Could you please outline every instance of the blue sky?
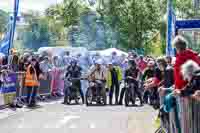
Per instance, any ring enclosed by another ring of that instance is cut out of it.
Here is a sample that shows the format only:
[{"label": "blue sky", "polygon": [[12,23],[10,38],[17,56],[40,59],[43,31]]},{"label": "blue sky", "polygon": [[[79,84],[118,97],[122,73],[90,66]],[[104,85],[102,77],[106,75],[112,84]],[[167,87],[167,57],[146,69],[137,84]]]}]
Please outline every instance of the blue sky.
[{"label": "blue sky", "polygon": [[[61,0],[19,0],[21,1],[20,4],[20,11],[27,12],[25,11],[31,10],[44,11],[45,7],[46,8],[50,5],[55,4],[63,1]],[[12,11],[13,7],[14,0],[0,0],[0,9],[2,9],[8,11]]]}]

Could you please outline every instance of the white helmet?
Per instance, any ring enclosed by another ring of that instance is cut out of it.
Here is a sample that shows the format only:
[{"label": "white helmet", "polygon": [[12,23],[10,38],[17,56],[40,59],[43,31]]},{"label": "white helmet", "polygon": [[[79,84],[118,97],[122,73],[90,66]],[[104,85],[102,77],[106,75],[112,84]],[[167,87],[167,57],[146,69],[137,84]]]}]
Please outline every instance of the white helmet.
[{"label": "white helmet", "polygon": [[99,60],[95,61],[95,64],[102,65],[102,60],[101,59],[97,59]]}]

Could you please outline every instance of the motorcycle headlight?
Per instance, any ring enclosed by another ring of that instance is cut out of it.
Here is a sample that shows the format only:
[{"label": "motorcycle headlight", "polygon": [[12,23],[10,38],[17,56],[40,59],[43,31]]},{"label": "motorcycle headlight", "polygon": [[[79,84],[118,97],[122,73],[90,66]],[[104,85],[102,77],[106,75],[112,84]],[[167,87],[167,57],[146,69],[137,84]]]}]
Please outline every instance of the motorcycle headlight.
[{"label": "motorcycle headlight", "polygon": [[90,82],[89,86],[90,84],[90,88],[91,87],[95,86],[95,83],[94,82]]}]

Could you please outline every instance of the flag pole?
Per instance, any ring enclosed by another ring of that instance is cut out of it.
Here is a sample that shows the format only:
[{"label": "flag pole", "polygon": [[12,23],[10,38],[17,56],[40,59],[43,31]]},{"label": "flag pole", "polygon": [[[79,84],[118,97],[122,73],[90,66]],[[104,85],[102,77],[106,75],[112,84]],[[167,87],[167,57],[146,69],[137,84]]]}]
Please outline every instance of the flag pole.
[{"label": "flag pole", "polygon": [[172,43],[171,45],[172,39],[172,15],[173,17],[172,10],[172,0],[168,0],[167,3],[167,40],[166,45],[167,43],[166,50],[166,54],[169,56],[173,55],[172,54]]},{"label": "flag pole", "polygon": [[13,43],[15,31],[17,18],[19,6],[19,0],[14,0],[14,8],[13,17],[10,18],[12,25],[11,23],[10,35],[9,42],[8,55],[10,55],[10,49],[13,45]]}]

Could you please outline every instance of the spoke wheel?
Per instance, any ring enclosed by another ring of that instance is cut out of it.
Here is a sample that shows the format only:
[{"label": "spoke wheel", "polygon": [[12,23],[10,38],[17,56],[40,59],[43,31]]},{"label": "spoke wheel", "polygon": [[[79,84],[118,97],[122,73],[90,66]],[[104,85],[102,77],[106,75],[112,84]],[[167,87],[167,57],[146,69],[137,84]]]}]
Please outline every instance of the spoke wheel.
[{"label": "spoke wheel", "polygon": [[88,106],[92,104],[92,97],[93,99],[92,91],[89,87],[86,93],[86,105]]}]

